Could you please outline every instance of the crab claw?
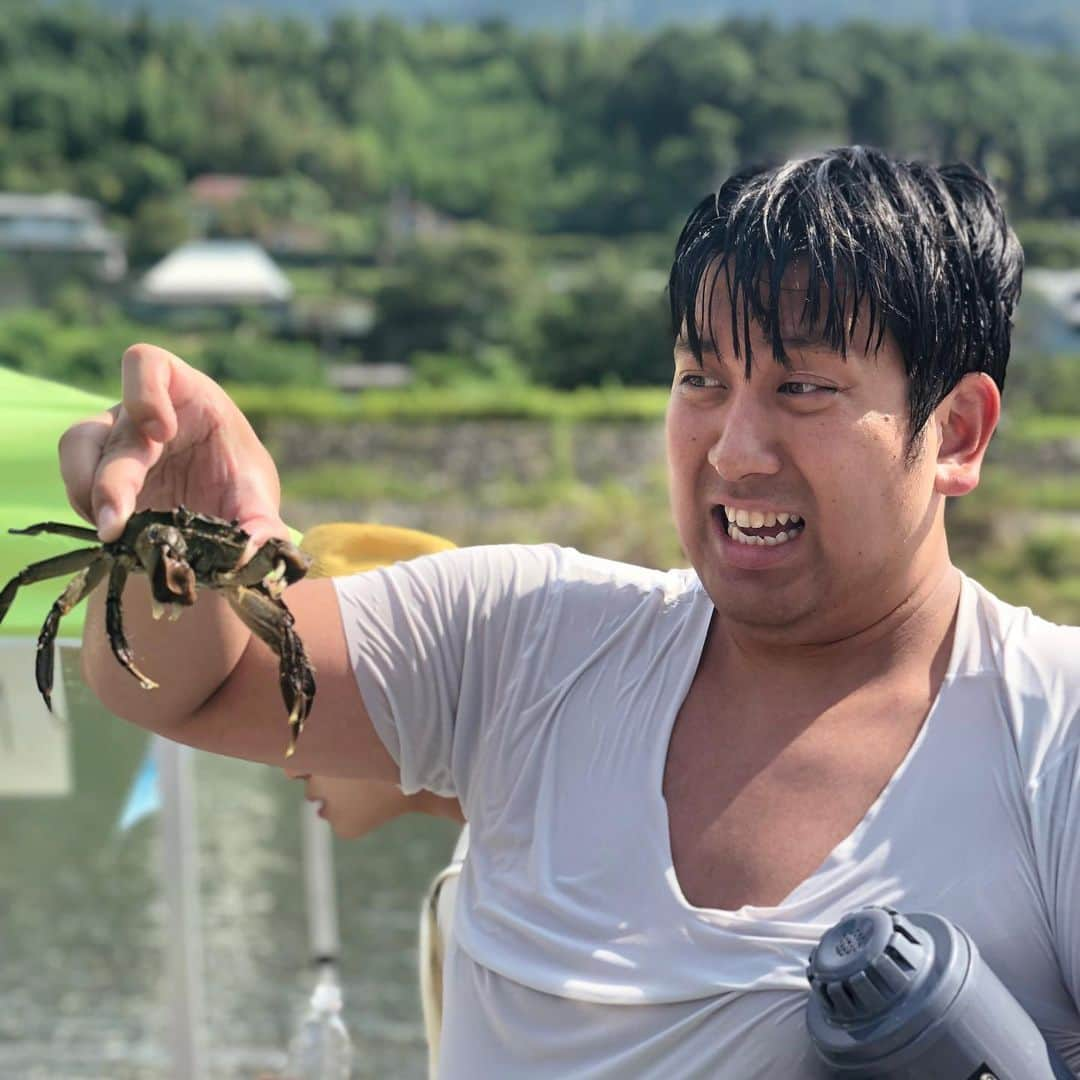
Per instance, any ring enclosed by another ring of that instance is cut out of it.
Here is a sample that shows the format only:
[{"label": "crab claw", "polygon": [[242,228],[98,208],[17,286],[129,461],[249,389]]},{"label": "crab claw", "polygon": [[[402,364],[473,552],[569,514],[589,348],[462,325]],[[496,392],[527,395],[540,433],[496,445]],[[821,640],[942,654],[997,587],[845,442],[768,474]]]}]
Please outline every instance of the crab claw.
[{"label": "crab claw", "polygon": [[275,563],[273,569],[261,580],[261,585],[274,600],[280,600],[289,582],[288,577],[288,568],[284,560],[279,558]]}]

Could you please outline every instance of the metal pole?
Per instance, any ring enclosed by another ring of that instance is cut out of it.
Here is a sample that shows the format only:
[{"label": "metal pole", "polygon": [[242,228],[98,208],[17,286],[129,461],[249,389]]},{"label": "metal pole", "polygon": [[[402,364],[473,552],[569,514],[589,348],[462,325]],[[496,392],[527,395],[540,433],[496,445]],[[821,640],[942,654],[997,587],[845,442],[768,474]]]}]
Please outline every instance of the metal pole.
[{"label": "metal pole", "polygon": [[329,824],[318,816],[316,803],[303,802],[302,807],[302,842],[311,958],[315,964],[336,963],[340,952],[340,943],[331,831]]},{"label": "metal pole", "polygon": [[190,748],[154,735],[154,746],[161,786],[162,871],[167,907],[168,994],[172,1012],[171,1036],[174,1080],[203,1080],[206,1076],[204,985],[199,889],[198,850]]}]

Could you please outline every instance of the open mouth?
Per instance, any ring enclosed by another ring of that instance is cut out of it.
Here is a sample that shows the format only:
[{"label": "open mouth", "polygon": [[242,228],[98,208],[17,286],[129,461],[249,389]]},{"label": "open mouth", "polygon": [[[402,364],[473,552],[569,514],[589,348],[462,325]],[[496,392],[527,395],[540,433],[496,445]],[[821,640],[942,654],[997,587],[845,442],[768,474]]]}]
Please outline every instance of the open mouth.
[{"label": "open mouth", "polygon": [[805,530],[805,522],[800,515],[787,512],[776,514],[766,514],[756,513],[751,515],[744,511],[738,512],[742,525],[734,518],[734,512],[730,512],[722,505],[716,505],[711,512],[730,539],[736,542],[753,546],[779,546],[792,540]]}]

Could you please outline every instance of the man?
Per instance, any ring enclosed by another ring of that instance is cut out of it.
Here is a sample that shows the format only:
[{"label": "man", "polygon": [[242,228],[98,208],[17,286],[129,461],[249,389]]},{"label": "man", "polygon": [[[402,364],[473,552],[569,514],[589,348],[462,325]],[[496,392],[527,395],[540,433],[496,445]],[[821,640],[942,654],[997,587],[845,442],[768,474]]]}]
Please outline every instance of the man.
[{"label": "man", "polygon": [[[318,695],[292,764],[299,772],[379,779],[458,800],[472,831],[447,969],[441,1072],[443,1077],[815,1077],[822,1074],[804,1030],[805,960],[822,932],[847,912],[870,902],[937,912],[966,927],[993,968],[1075,1068],[1080,1064],[1080,918],[1079,629],[1055,626],[999,601],[949,562],[944,500],[973,490],[998,417],[1023,259],[990,187],[964,165],[934,170],[857,147],[734,177],[693,212],[678,242],[671,278],[675,371],[666,429],[673,515],[693,569],[658,573],[551,546],[478,548],[447,552],[364,575],[293,585],[287,598],[318,674]],[[274,465],[221,388],[160,349],[137,345],[124,356],[124,402],[64,435],[60,461],[72,504],[111,540],[133,508],[179,504],[240,521],[258,540],[283,533]],[[284,733],[275,658],[210,594],[173,628],[152,623],[143,582],[132,583],[125,609],[144,669],[174,671],[148,696],[110,656],[99,595],[85,625],[85,674],[94,690],[115,713],[193,746],[281,765]]]}]

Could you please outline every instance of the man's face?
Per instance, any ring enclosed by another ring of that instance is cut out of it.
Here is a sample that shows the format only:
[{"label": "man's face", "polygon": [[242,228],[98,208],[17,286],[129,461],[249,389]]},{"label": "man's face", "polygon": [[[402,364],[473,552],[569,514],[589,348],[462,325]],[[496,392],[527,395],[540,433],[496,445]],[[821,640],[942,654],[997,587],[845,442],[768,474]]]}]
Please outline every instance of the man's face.
[{"label": "man's face", "polygon": [[[686,552],[719,612],[734,622],[795,641],[829,641],[864,628],[910,593],[915,581],[946,553],[938,498],[933,495],[937,435],[933,417],[915,463],[905,464],[908,383],[898,347],[887,334],[878,352],[864,353],[865,328],[856,333],[844,359],[798,324],[804,294],[794,287],[782,306],[790,370],[774,362],[770,342],[751,321],[753,368],[746,382],[743,358],[735,359],[726,292],[715,297],[711,327],[703,326],[705,302],[698,306],[706,353],[701,367],[684,341],[676,344],[674,380],[667,415],[669,485],[675,524]],[[730,523],[724,507],[799,515],[803,525],[745,526],[746,535],[789,533],[777,543],[746,544],[728,535]]]},{"label": "man's face", "polygon": [[309,775],[287,768],[283,772],[290,779],[301,779],[305,781],[305,799],[318,805],[318,815],[328,821],[336,835],[342,839],[352,839],[362,836],[382,821],[377,812],[373,815],[371,800],[373,789],[393,786],[379,782]]}]

